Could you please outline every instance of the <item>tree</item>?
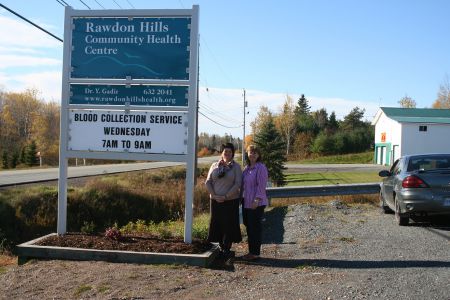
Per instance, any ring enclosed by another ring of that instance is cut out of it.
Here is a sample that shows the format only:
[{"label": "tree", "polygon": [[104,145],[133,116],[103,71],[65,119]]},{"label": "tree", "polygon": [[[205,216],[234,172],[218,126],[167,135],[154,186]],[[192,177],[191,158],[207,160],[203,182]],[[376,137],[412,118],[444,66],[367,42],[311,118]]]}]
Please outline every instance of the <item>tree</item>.
[{"label": "tree", "polygon": [[[39,110],[41,104],[37,98],[37,90],[30,89],[20,93],[5,93],[2,97],[2,108],[0,112],[0,122],[1,126],[0,137],[0,143],[3,149],[7,149],[10,153],[15,150],[18,150],[30,140],[31,134],[31,127],[33,123],[33,117]],[[52,125],[59,128],[55,124]]]},{"label": "tree", "polygon": [[309,157],[311,153],[311,146],[314,138],[312,134],[313,133],[309,133],[302,132],[298,133],[297,132],[293,145],[293,149],[292,153],[295,158],[298,159],[304,159]]},{"label": "tree", "polygon": [[21,151],[19,157],[19,163],[20,163],[24,164],[26,161],[26,155],[27,147],[25,146],[21,148]]},{"label": "tree", "polygon": [[328,135],[324,132],[320,132],[314,140],[311,149],[312,152],[321,155],[328,155],[336,153],[335,150],[335,140],[333,135]]},{"label": "tree", "polygon": [[441,109],[446,108],[450,108],[450,83],[448,75],[446,75],[443,82],[440,86],[437,96],[437,98],[431,107]]},{"label": "tree", "polygon": [[344,122],[343,120],[342,126],[344,130],[351,130],[362,127],[365,127],[365,122],[361,119],[364,117],[365,109],[361,109],[358,107],[354,107],[349,114],[344,117]]},{"label": "tree", "polygon": [[339,126],[338,121],[337,121],[335,112],[333,111],[330,115],[329,120],[327,126],[327,130],[332,133],[333,133],[337,131]]},{"label": "tree", "polygon": [[10,164],[11,168],[16,168],[17,164],[18,166],[19,159],[19,155],[17,151],[14,151],[14,152],[12,156]]},{"label": "tree", "polygon": [[323,108],[321,109],[316,111],[312,113],[312,117],[313,117],[316,128],[320,131],[326,128],[328,124],[328,114],[325,108]]},{"label": "tree", "polygon": [[286,162],[285,149],[285,144],[282,139],[281,136],[276,129],[274,123],[272,116],[264,123],[262,125],[258,133],[254,137],[254,143],[260,148],[262,155],[262,161],[264,162],[268,169],[269,176],[273,183],[279,186],[285,185],[285,176],[282,172],[286,169],[284,166],[284,162]]},{"label": "tree", "polygon": [[307,99],[305,97],[303,93],[300,98],[298,100],[297,105],[294,110],[295,115],[297,124],[297,132],[307,132],[311,133],[316,134],[316,128],[314,120],[310,113],[310,106]]},{"label": "tree", "polygon": [[59,107],[56,103],[50,102],[52,103],[42,103],[40,109],[33,115],[33,123],[31,127],[31,133],[30,138],[36,142],[37,148],[41,150],[41,153],[47,164],[55,165],[58,163],[59,153]]},{"label": "tree", "polygon": [[252,129],[252,133],[254,136],[257,135],[263,126],[268,120],[273,118],[272,114],[269,110],[267,106],[262,105],[259,110],[255,119],[250,124],[250,125]]},{"label": "tree", "polygon": [[416,108],[416,101],[410,97],[406,95],[398,101],[399,105],[403,108]]},{"label": "tree", "polygon": [[6,151],[7,150],[3,150],[2,155],[2,167],[3,169],[7,169],[9,165],[8,159],[8,155]]},{"label": "tree", "polygon": [[297,105],[295,109],[295,114],[298,118],[301,115],[306,115],[310,113],[310,106],[307,99],[306,99],[304,94],[302,94],[300,98],[298,100]]},{"label": "tree", "polygon": [[29,166],[33,166],[38,164],[37,151],[37,147],[35,141],[33,140],[27,148],[26,150],[25,157],[25,163]]},{"label": "tree", "polygon": [[296,122],[295,114],[294,110],[295,110],[292,99],[289,95],[286,95],[286,100],[281,108],[280,114],[277,119],[278,127],[283,136],[284,140],[286,144],[286,155],[289,155],[291,145],[291,141],[293,136],[295,132]]}]

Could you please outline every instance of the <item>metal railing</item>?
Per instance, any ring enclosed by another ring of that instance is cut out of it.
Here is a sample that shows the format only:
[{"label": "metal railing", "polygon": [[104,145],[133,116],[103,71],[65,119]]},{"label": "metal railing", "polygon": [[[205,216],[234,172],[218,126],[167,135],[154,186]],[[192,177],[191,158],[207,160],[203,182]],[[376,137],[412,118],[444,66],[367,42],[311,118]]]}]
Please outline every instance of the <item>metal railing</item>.
[{"label": "metal railing", "polygon": [[370,194],[378,194],[380,190],[380,183],[363,183],[361,184],[346,184],[330,185],[308,186],[282,187],[271,187],[267,188],[267,194],[269,198],[279,198],[302,197],[327,196],[347,195]]}]

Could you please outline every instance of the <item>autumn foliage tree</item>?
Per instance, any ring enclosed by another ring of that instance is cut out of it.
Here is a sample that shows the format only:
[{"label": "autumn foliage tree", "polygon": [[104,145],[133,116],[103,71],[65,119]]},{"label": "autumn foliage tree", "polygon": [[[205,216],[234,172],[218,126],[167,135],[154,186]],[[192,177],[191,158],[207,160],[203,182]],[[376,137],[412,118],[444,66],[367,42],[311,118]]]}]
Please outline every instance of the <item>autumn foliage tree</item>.
[{"label": "autumn foliage tree", "polygon": [[286,145],[286,155],[289,155],[290,150],[292,141],[295,134],[296,125],[295,108],[292,98],[288,95],[286,95],[286,99],[280,110],[279,115],[275,119],[275,124],[277,128],[282,135],[282,137]]},{"label": "autumn foliage tree", "polygon": [[20,93],[4,92],[0,92],[0,150],[9,153],[11,160],[11,166],[14,167],[19,163],[25,163],[26,153],[26,149],[34,139],[36,147],[36,151],[41,152],[46,163],[52,165],[58,164],[59,140],[59,106],[55,103],[47,103],[42,100],[38,99],[38,91],[34,89],[29,89]]},{"label": "autumn foliage tree", "polygon": [[405,96],[401,98],[398,102],[401,107],[404,108],[415,108],[416,106],[417,105],[415,100],[410,97],[406,95]]},{"label": "autumn foliage tree", "polygon": [[446,75],[443,82],[440,86],[437,96],[437,98],[433,104],[432,106],[433,108],[442,109],[450,109],[450,83],[448,75]]}]

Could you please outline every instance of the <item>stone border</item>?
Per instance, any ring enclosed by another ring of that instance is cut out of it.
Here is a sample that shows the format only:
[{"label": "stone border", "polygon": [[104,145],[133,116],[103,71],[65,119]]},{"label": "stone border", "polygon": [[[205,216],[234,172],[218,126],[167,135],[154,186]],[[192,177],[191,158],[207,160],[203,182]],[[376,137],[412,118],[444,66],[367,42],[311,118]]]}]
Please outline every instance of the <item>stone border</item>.
[{"label": "stone border", "polygon": [[216,246],[210,250],[202,254],[159,253],[149,252],[120,251],[114,250],[104,250],[64,247],[44,246],[33,245],[41,240],[51,236],[56,235],[56,232],[48,235],[17,245],[18,263],[23,264],[32,259],[47,259],[68,260],[91,261],[104,261],[118,263],[156,264],[181,264],[195,266],[208,267],[213,261],[218,254],[218,247]]}]

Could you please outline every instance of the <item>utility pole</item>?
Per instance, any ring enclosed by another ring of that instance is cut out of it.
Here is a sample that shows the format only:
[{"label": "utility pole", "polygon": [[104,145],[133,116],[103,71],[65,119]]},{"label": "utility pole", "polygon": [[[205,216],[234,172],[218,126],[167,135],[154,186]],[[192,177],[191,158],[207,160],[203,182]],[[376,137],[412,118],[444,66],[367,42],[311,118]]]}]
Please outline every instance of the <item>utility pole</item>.
[{"label": "utility pole", "polygon": [[244,100],[243,109],[243,129],[242,148],[242,165],[244,168],[245,164],[245,154],[246,150],[245,145],[245,128],[246,124],[245,120],[246,116],[246,109],[247,105],[246,96],[246,92],[244,88],[243,91],[243,102]]}]

